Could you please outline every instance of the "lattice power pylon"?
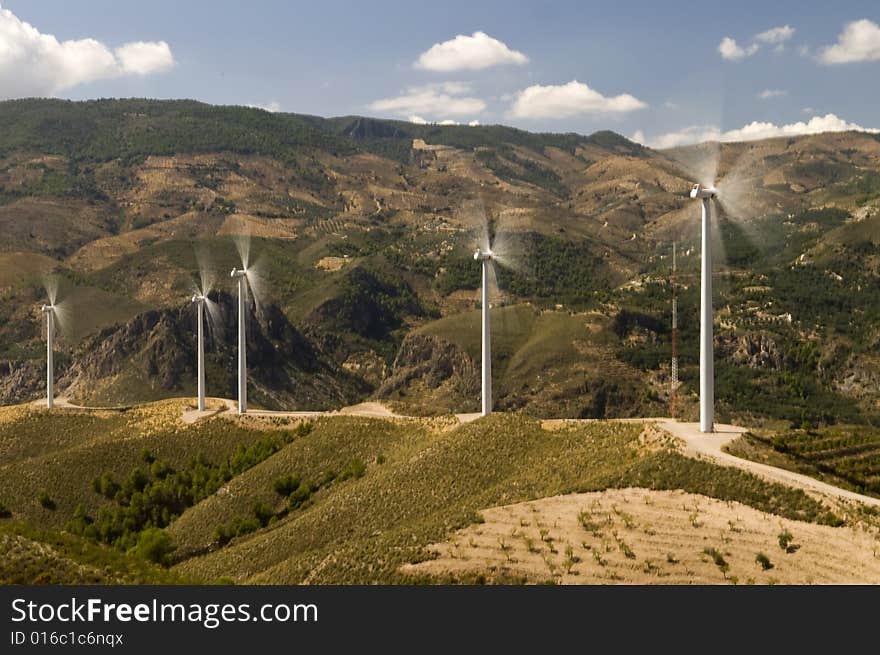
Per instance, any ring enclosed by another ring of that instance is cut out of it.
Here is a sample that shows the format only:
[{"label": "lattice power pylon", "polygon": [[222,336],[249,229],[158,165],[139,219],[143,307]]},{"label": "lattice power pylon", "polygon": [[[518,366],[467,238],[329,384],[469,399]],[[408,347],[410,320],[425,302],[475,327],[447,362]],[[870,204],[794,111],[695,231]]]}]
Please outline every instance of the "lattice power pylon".
[{"label": "lattice power pylon", "polygon": [[677,336],[678,329],[677,312],[676,279],[675,281],[677,264],[676,261],[676,243],[673,241],[672,258],[672,272],[670,278],[670,284],[672,296],[672,321],[671,344],[672,351],[671,364],[670,412],[673,418],[677,418],[677,391],[679,386],[678,369]]}]

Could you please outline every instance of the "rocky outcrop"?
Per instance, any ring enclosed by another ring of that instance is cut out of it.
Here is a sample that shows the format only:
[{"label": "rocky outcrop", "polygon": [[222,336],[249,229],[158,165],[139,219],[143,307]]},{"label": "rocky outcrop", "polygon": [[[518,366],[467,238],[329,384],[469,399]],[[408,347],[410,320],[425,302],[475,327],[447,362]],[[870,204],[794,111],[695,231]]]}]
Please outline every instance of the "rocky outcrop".
[{"label": "rocky outcrop", "polygon": [[12,404],[35,398],[45,392],[45,360],[32,360],[11,360],[0,361],[0,404]]},{"label": "rocky outcrop", "polygon": [[473,361],[465,352],[455,345],[437,337],[413,332],[405,338],[393,363],[391,373],[382,384],[375,395],[381,398],[391,398],[417,380],[426,388],[430,390],[437,389],[446,382],[450,382],[454,391],[469,396],[479,393],[478,373]]},{"label": "rocky outcrop", "polygon": [[[179,308],[149,311],[135,317],[125,324],[104,330],[79,349],[67,374],[67,394],[72,400],[85,404],[144,400],[144,389],[152,398],[194,393],[195,384],[196,342],[195,307],[188,304]],[[249,378],[249,397],[255,404],[274,409],[329,409],[357,402],[369,391],[365,384],[323,356],[290,322],[277,305],[262,306],[258,317],[250,307],[247,325],[247,354]],[[209,395],[236,397],[237,345],[234,298],[226,293],[212,295],[218,310],[214,321],[206,331],[206,378]]]},{"label": "rocky outcrop", "polygon": [[784,365],[784,358],[780,349],[774,340],[764,333],[750,333],[738,335],[731,333],[722,333],[716,337],[716,346],[738,365],[743,365],[753,368],[767,368],[780,371]]}]

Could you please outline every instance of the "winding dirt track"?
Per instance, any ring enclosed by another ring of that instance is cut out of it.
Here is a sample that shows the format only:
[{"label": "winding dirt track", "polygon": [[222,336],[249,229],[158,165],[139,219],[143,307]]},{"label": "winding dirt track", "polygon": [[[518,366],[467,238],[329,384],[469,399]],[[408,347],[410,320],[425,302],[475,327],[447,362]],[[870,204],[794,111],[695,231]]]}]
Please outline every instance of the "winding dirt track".
[{"label": "winding dirt track", "polygon": [[737,457],[722,450],[723,447],[746,432],[746,428],[728,425],[716,425],[716,432],[711,434],[700,433],[697,423],[681,423],[671,420],[663,420],[656,423],[659,427],[680,440],[682,444],[682,452],[688,456],[708,459],[720,465],[734,466],[767,479],[812,492],[846,501],[853,501],[880,508],[880,499],[849,491],[798,473]]}]

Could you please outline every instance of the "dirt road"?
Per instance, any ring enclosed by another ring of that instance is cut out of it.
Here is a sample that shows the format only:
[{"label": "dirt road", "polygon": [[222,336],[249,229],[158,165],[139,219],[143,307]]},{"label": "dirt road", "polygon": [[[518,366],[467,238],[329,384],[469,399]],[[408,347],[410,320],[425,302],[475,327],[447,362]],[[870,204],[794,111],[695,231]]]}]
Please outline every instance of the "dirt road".
[{"label": "dirt road", "polygon": [[737,457],[722,450],[724,446],[742,435],[748,429],[729,425],[715,425],[716,432],[711,434],[700,433],[698,423],[681,423],[671,420],[656,422],[656,425],[679,439],[683,442],[683,451],[686,455],[709,459],[720,465],[734,466],[764,478],[843,500],[859,502],[876,507],[880,507],[880,499],[860,494],[831,485],[802,474]]}]

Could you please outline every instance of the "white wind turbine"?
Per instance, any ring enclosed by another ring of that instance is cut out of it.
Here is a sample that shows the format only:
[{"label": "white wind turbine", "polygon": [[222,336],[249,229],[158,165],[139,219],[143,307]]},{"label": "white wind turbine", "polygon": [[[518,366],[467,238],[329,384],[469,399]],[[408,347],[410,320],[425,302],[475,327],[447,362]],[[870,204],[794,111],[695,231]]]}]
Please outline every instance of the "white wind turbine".
[{"label": "white wind turbine", "polygon": [[48,305],[44,304],[41,308],[41,313],[46,316],[47,336],[47,367],[46,390],[46,400],[47,408],[52,409],[54,405],[54,356],[53,352],[54,346],[55,320],[55,304],[50,302]]},{"label": "white wind turbine", "polygon": [[241,268],[232,268],[231,277],[237,281],[238,301],[238,414],[245,414],[247,410],[247,372],[246,349],[246,333],[247,311],[246,303],[249,289],[253,296],[256,312],[260,312],[259,293],[262,283],[257,271],[259,263],[250,266],[250,234],[246,231],[236,237],[235,241],[241,262]]},{"label": "white wind turbine", "polygon": [[714,433],[714,361],[712,283],[713,260],[712,255],[712,238],[713,204],[722,206],[728,216],[738,216],[741,220],[756,210],[750,191],[752,181],[745,170],[747,162],[741,155],[725,176],[716,181],[721,152],[719,142],[708,142],[679,150],[672,158],[692,177],[697,179],[690,192],[690,198],[701,200],[701,292],[700,315],[700,431],[706,433]]},{"label": "white wind turbine", "polygon": [[58,301],[58,291],[59,281],[57,277],[51,276],[44,279],[44,285],[49,302],[41,306],[41,315],[46,316],[47,352],[46,383],[46,406],[51,410],[54,406],[54,349],[56,332],[59,328],[63,328],[66,321],[66,309],[63,303]]},{"label": "white wind turbine", "polygon": [[245,300],[247,284],[247,268],[242,269],[232,268],[231,277],[237,280],[238,294],[238,407],[238,414],[245,414],[247,410],[247,374],[246,351],[246,313]]},{"label": "white wind turbine", "polygon": [[205,329],[214,330],[219,323],[219,306],[209,296],[213,286],[215,274],[212,268],[208,265],[205,250],[196,249],[196,257],[199,267],[199,283],[193,283],[194,292],[191,300],[197,307],[197,381],[198,411],[204,411],[206,406],[205,399],[206,394],[205,371]]},{"label": "white wind turbine", "polygon": [[492,385],[491,362],[491,338],[489,285],[490,271],[494,256],[491,248],[487,247],[485,250],[478,248],[474,255],[474,259],[481,262],[482,274],[481,301],[482,324],[481,357],[482,405],[481,412],[482,416],[488,416],[492,411]]},{"label": "white wind turbine", "polygon": [[719,194],[714,186],[705,187],[698,183],[691,190],[690,197],[701,200],[702,211],[701,234],[701,293],[700,316],[700,428],[703,433],[710,433],[714,431],[714,356],[713,333],[712,280],[711,228],[711,202]]},{"label": "white wind turbine", "polygon": [[491,349],[491,304],[492,287],[498,288],[496,264],[515,270],[520,270],[513,263],[510,253],[513,249],[506,233],[496,232],[490,228],[489,221],[481,206],[479,212],[482,224],[478,246],[473,256],[475,261],[481,262],[481,416],[488,416],[493,411],[493,395]]}]

